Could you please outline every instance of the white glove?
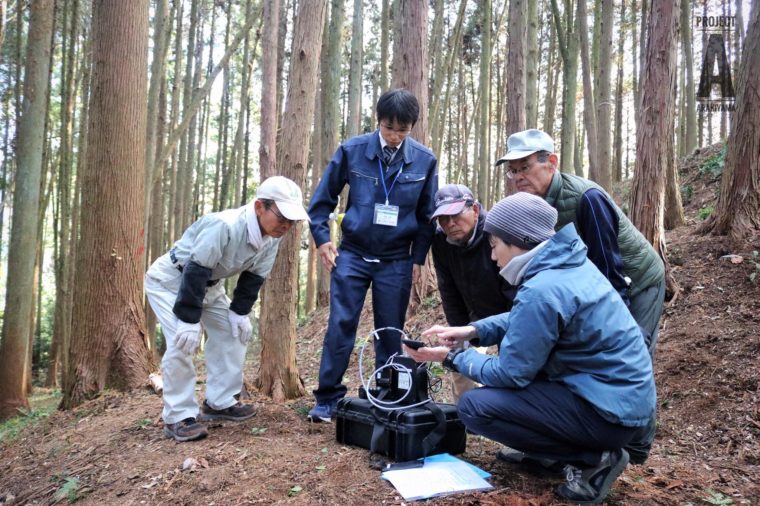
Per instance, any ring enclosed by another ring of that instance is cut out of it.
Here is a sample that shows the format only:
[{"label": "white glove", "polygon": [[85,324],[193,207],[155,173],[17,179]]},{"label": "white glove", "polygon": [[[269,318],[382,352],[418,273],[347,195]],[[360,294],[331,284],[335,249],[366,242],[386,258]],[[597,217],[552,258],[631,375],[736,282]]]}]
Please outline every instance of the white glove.
[{"label": "white glove", "polygon": [[193,355],[199,345],[202,329],[201,323],[188,323],[181,320],[177,320],[177,328],[175,338],[175,347],[181,351],[188,355]]},{"label": "white glove", "polygon": [[233,337],[240,340],[241,344],[246,345],[250,339],[253,329],[248,315],[240,315],[231,310],[228,310],[228,319],[230,323]]}]

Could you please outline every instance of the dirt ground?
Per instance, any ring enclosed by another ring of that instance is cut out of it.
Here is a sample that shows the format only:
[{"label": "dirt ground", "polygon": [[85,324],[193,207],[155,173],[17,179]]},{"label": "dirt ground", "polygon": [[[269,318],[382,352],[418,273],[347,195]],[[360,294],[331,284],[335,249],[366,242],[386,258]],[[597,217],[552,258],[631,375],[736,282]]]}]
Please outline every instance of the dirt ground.
[{"label": "dirt ground", "polygon": [[[304,417],[313,400],[309,396],[279,406],[254,392],[258,416],[243,423],[211,423],[208,439],[181,445],[162,437],[161,399],[147,389],[127,395],[109,393],[75,410],[56,413],[28,427],[12,440],[0,443],[0,505],[61,503],[74,500],[84,504],[404,504],[400,495],[369,466],[368,451],[335,443],[335,424],[309,424]],[[687,224],[667,234],[669,260],[682,291],[664,315],[655,364],[659,403],[659,428],[651,458],[642,466],[630,466],[616,483],[607,505],[638,504],[760,504],[760,364],[760,243],[733,250],[720,238],[696,235],[700,210],[714,204],[717,185],[714,176],[697,172],[695,160],[687,161],[682,177],[687,191]],[[535,478],[499,464],[494,457],[499,445],[471,435],[463,458],[492,473],[493,491],[431,499],[428,504],[463,505],[562,505],[551,493],[556,481]],[[326,314],[318,311],[299,331],[298,365],[308,392],[315,387]],[[438,297],[427,299],[406,326],[412,335],[443,318]],[[358,386],[355,358],[347,376],[350,393]],[[365,307],[359,336],[366,336],[372,317]],[[255,378],[257,367],[254,351],[246,375]],[[439,401],[449,400],[447,381],[436,396]]]}]

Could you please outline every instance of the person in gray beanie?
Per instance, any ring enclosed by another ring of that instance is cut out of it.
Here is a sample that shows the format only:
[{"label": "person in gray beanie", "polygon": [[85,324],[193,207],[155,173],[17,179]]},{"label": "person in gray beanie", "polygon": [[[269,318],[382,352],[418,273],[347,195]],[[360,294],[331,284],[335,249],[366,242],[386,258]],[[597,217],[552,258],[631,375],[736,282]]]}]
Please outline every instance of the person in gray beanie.
[{"label": "person in gray beanie", "polygon": [[[554,232],[558,212],[542,198],[529,193],[517,193],[499,201],[487,215],[484,228],[490,234],[491,254],[500,269],[500,275],[519,288],[511,311],[458,327],[432,326],[421,335],[438,339],[440,346],[403,350],[418,362],[434,361],[483,385],[464,394],[456,407],[467,429],[514,449],[508,462],[536,472],[565,476],[566,482],[556,489],[557,494],[568,501],[601,503],[630,460],[625,445],[654,413],[656,397],[651,360],[640,329],[614,287],[587,257],[586,247],[571,223]],[[465,341],[482,346],[499,345],[498,357],[461,349]]]}]

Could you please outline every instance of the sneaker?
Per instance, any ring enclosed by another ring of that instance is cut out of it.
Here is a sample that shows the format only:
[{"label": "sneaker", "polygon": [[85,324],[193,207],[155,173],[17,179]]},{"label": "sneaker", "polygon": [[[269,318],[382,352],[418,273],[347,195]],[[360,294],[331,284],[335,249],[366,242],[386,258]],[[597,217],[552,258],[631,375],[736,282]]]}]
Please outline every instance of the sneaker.
[{"label": "sneaker", "polygon": [[179,442],[185,442],[205,438],[208,434],[207,429],[201,424],[197,422],[195,418],[189,417],[179,422],[171,424],[164,424],[163,433],[167,438],[172,438]]},{"label": "sneaker", "polygon": [[566,475],[567,483],[559,486],[556,490],[557,494],[563,498],[579,504],[599,504],[605,499],[609,492],[612,484],[624,470],[629,461],[629,454],[623,449],[604,452],[600,463],[596,467],[583,469],[579,469],[571,465],[566,466]]},{"label": "sneaker", "polygon": [[204,401],[198,418],[202,421],[227,420],[234,421],[242,421],[252,418],[256,413],[256,409],[253,405],[245,404],[238,402],[232,406],[220,410],[216,410],[210,407],[206,401]]},{"label": "sneaker", "polygon": [[516,466],[532,474],[542,477],[554,477],[563,476],[565,464],[560,461],[530,456],[528,454],[506,447],[500,450],[496,455],[497,459],[507,464]]},{"label": "sneaker", "polygon": [[338,401],[332,402],[317,402],[315,406],[309,411],[307,416],[308,420],[315,423],[324,422],[331,422],[337,402]]}]

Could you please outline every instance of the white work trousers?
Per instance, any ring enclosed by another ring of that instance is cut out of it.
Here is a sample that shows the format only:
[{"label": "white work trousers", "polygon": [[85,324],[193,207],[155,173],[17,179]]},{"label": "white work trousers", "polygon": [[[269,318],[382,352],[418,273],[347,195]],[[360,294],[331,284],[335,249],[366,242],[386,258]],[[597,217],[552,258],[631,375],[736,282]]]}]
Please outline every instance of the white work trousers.
[{"label": "white work trousers", "polygon": [[[205,359],[207,372],[206,401],[214,409],[224,409],[237,403],[234,396],[241,391],[243,379],[243,368],[247,346],[232,336],[232,330],[228,318],[229,301],[221,281],[214,286],[209,288],[203,302],[201,321],[208,336],[205,348]],[[163,395],[163,419],[168,425],[199,414],[199,405],[195,395],[196,374],[192,357],[177,349],[175,334],[178,319],[172,310],[177,297],[178,283],[167,283],[162,283],[149,274],[145,278],[145,292],[151,307],[161,324],[167,348],[162,361]]]}]

